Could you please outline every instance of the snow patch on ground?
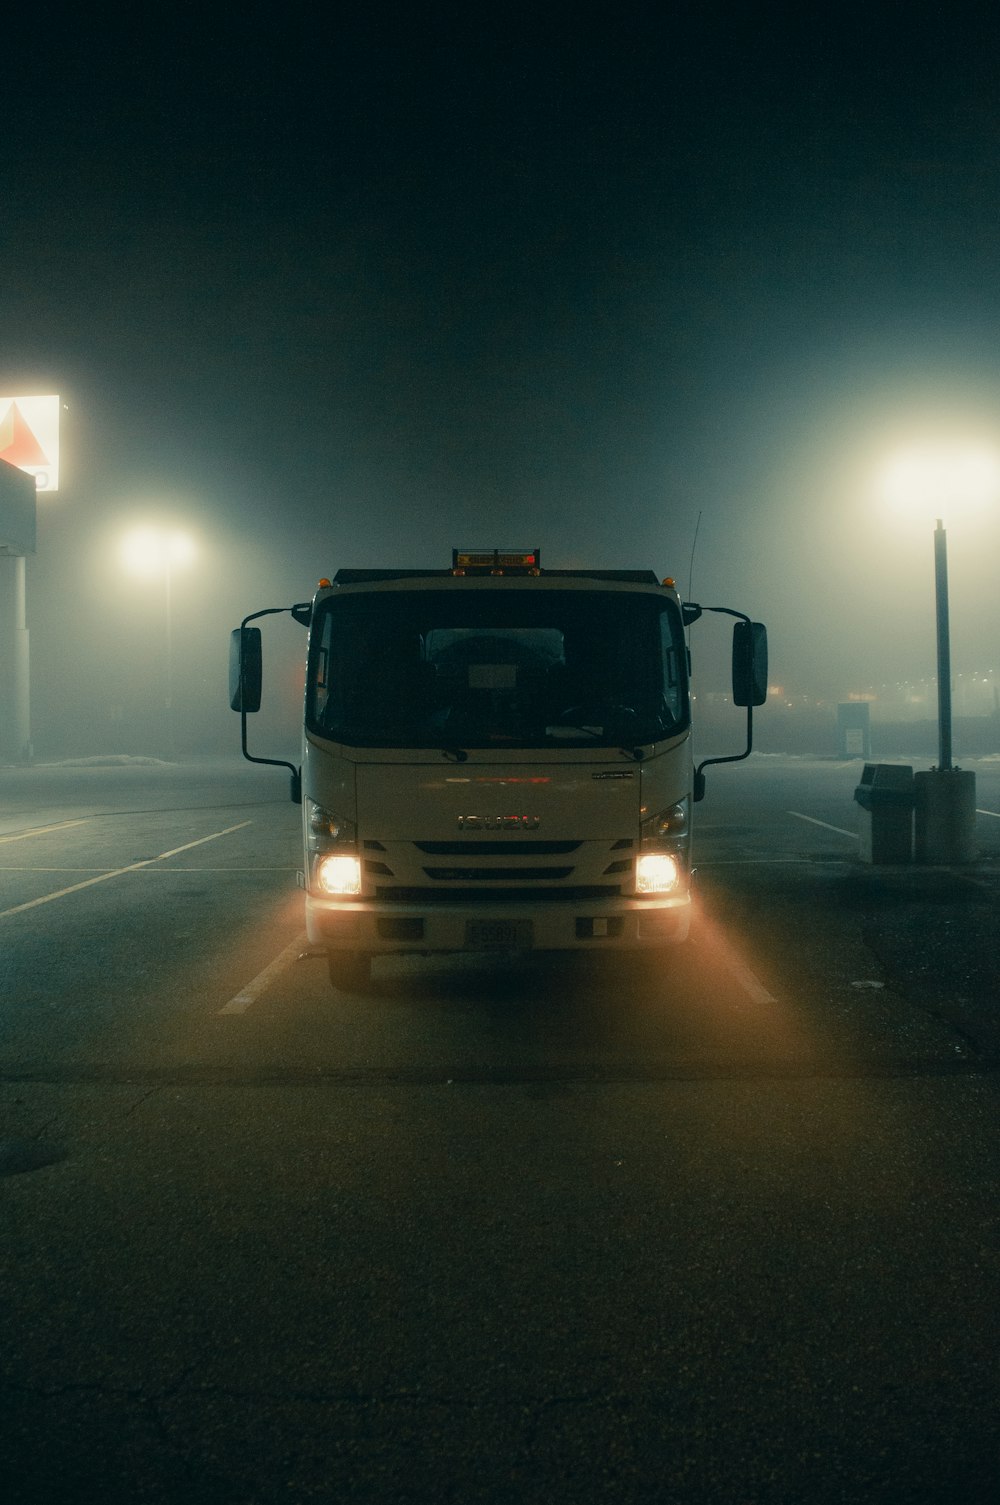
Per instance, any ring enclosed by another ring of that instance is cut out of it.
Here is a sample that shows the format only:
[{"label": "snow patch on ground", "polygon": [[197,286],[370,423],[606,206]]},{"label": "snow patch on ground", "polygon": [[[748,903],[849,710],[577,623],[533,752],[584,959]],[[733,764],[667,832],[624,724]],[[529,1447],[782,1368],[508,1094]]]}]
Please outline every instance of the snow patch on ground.
[{"label": "snow patch on ground", "polygon": [[176,767],[177,765],[166,760],[151,756],[119,754],[104,754],[39,763],[32,765],[38,768],[80,768],[141,766],[146,767]]}]

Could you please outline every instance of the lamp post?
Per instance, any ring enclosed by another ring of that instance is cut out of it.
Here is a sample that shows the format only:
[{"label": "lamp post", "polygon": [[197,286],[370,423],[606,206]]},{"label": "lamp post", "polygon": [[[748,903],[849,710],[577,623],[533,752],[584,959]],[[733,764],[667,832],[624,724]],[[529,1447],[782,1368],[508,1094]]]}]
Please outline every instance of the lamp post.
[{"label": "lamp post", "polygon": [[946,531],[940,518],[936,520],[934,539],[938,711],[938,767],[914,774],[915,811],[914,854],[917,862],[950,864],[972,862],[975,857],[975,772],[954,767],[952,760],[952,722],[950,638]]},{"label": "lamp post", "polygon": [[952,771],[952,714],[947,554],[947,535],[941,519],[937,519],[934,537],[935,586],[938,710],[938,770]]},{"label": "lamp post", "polygon": [[[917,862],[948,863],[972,861],[975,855],[975,773],[954,767],[952,751],[952,711],[947,536],[942,518],[936,518],[934,534],[934,559],[938,721],[938,766],[915,775],[915,854]],[[953,445],[909,450],[886,468],[884,491],[896,509],[931,517],[947,502],[952,510],[985,505],[1000,495],[1000,459],[991,451],[980,446]]]},{"label": "lamp post", "polygon": [[175,569],[190,564],[195,557],[195,546],[191,537],[183,532],[150,527],[135,529],[122,542],[122,559],[131,573],[147,577],[162,575],[164,590],[164,696],[165,730],[168,757],[173,759],[175,750],[173,703],[173,663],[172,580]]}]

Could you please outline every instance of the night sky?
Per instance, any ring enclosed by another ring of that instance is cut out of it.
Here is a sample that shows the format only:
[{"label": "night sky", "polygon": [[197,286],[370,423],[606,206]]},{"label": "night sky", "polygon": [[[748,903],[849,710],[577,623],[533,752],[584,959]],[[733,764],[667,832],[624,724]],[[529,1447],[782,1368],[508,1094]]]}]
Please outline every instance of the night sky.
[{"label": "night sky", "polygon": [[[741,606],[771,626],[773,670],[795,695],[840,697],[856,686],[933,673],[931,536],[890,526],[870,494],[880,456],[915,433],[971,434],[1000,444],[1000,20],[991,6],[621,4],[608,6],[375,5],[174,7],[161,17],[25,6],[5,27],[0,389],[63,394],[63,491],[42,501],[39,552],[28,570],[36,704],[42,728],[52,725],[46,692],[87,677],[53,625],[50,602],[71,592],[77,641],[89,644],[118,703],[137,693],[119,645],[142,640],[141,599],[112,563],[115,540],[134,517],[166,517],[198,532],[203,562],[178,589],[179,638],[204,669],[188,696],[217,696],[213,655],[238,614],[304,597],[340,565],[448,563],[452,546],[541,546],[545,563],[643,567],[674,575],[697,599]],[[951,535],[956,669],[997,669],[996,517]]]}]

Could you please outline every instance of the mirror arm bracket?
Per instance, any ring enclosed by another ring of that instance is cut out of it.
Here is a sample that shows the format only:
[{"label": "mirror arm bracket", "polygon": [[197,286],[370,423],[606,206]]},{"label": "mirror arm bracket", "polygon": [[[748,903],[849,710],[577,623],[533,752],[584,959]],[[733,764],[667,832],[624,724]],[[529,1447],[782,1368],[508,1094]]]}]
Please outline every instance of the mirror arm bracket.
[{"label": "mirror arm bracket", "polygon": [[[247,711],[241,704],[241,746],[243,756],[246,760],[262,764],[287,768],[290,772],[290,794],[292,802],[301,804],[301,768],[285,760],[262,757],[249,753],[247,742]],[[250,614],[243,619],[240,625],[241,634],[249,623],[268,615],[290,613],[300,624],[308,626],[311,613],[311,603],[299,603],[289,608],[266,608]]]},{"label": "mirror arm bracket", "polygon": [[[747,712],[746,745],[745,750],[739,754],[704,759],[694,771],[693,788],[693,798],[696,803],[704,798],[706,781],[704,769],[712,765],[746,760],[752,752],[752,705],[748,704],[746,708]],[[685,624],[689,621],[695,621],[705,611],[729,615],[742,621],[749,627],[752,621],[747,615],[734,609],[718,606],[704,607],[698,606],[694,603],[684,603],[683,608]],[[689,611],[696,613],[689,617]]]}]

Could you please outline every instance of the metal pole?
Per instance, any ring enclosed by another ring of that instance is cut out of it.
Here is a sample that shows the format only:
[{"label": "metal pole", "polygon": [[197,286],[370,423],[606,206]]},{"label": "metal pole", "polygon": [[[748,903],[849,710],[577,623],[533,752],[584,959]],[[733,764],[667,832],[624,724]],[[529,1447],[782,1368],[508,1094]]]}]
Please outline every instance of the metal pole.
[{"label": "metal pole", "polygon": [[952,716],[947,558],[947,537],[942,521],[938,518],[934,535],[936,616],[939,744],[939,769],[946,772],[952,770]]},{"label": "metal pole", "polygon": [[168,553],[165,562],[165,699],[167,758],[172,761],[174,757],[173,692],[172,643],[171,562]]},{"label": "metal pole", "polygon": [[15,591],[16,614],[14,707],[15,711],[15,744],[19,761],[31,763],[33,754],[30,727],[30,679],[29,636],[26,613],[26,560],[24,556],[16,558]]},{"label": "metal pole", "polygon": [[26,560],[24,556],[0,554],[0,762],[24,763],[32,760],[29,707],[29,651],[26,615]]}]

